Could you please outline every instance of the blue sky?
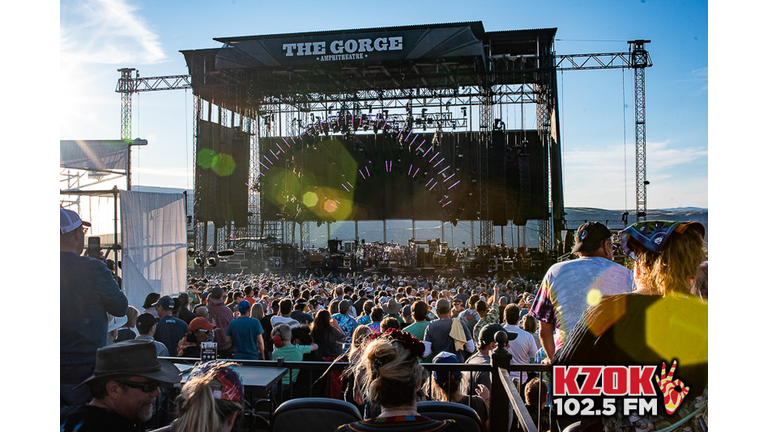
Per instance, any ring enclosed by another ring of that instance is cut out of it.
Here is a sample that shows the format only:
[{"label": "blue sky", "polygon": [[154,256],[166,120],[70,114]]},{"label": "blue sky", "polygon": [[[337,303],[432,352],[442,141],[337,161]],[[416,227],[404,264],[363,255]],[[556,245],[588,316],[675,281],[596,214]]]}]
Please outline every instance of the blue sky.
[{"label": "blue sky", "polygon": [[[180,50],[220,47],[212,38],[219,37],[469,21],[482,21],[486,31],[557,27],[556,51],[560,54],[601,53],[627,51],[627,40],[646,39],[654,66],[646,70],[646,108],[648,208],[708,207],[708,18],[706,1],[410,1],[390,1],[371,8],[360,2],[187,1],[77,0],[60,2],[60,74],[62,81],[59,104],[60,139],[118,139],[120,134],[120,95],[114,91],[121,67],[135,68],[145,77],[188,73]],[[565,205],[614,209],[635,208],[635,172],[633,74],[628,70],[558,72],[563,150]],[[133,184],[191,188],[192,91],[176,90],[133,95],[133,136],[148,139],[149,145],[134,151]]]}]

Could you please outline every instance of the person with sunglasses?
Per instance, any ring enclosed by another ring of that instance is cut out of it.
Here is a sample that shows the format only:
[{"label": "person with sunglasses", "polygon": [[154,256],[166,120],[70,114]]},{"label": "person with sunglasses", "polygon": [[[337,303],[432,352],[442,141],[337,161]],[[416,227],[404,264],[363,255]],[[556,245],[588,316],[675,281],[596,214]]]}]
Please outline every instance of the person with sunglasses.
[{"label": "person with sunglasses", "polygon": [[160,386],[170,386],[181,381],[179,371],[171,362],[158,359],[155,347],[150,340],[134,339],[102,347],[97,351],[95,369],[92,375],[77,386],[87,386],[93,396],[92,400],[64,419],[61,424],[61,432],[83,432],[108,430],[118,432],[136,432],[145,430],[144,424],[153,417],[155,402],[160,394]]},{"label": "person with sunglasses", "polygon": [[201,358],[201,343],[212,340],[213,330],[217,326],[201,317],[197,317],[190,322],[188,330],[184,338],[179,343],[177,350],[179,357]]}]

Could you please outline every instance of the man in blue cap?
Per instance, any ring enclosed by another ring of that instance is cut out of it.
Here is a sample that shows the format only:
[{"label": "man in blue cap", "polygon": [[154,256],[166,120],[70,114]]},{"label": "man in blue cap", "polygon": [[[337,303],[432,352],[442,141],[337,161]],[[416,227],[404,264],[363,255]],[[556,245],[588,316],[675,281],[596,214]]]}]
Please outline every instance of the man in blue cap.
[{"label": "man in blue cap", "polygon": [[128,301],[125,295],[120,289],[111,272],[103,261],[83,256],[86,231],[92,224],[82,221],[75,211],[60,208],[60,382],[61,405],[76,406],[87,402],[92,398],[87,387],[74,388],[81,382],[93,373],[98,349],[107,345],[107,331],[108,313],[116,317],[126,316]]},{"label": "man in blue cap", "polygon": [[234,349],[233,359],[252,360],[261,360],[265,359],[264,354],[263,328],[259,320],[254,318],[250,317],[250,310],[251,306],[250,302],[246,300],[242,300],[237,305],[240,316],[232,320],[227,327],[225,334],[228,341],[230,341]]}]

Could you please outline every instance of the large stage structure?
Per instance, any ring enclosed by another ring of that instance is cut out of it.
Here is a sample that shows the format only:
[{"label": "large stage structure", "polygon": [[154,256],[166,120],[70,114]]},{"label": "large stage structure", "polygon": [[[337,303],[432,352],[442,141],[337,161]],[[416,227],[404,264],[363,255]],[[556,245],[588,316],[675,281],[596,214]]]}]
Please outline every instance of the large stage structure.
[{"label": "large stage structure", "polygon": [[[548,251],[564,224],[554,40],[556,29],[486,32],[480,22],[459,23],[214,39],[225,45],[219,49],[184,50],[195,98],[196,136],[196,203],[205,204],[207,197],[218,196],[212,207],[229,213],[230,217],[206,215],[204,207],[196,206],[195,220],[198,225],[213,219],[221,238],[279,238],[283,220],[305,222],[391,218],[480,221],[480,245],[494,245],[494,226],[539,220],[540,248]],[[536,120],[535,128],[507,130],[502,112],[509,104]],[[249,163],[223,156],[246,137],[250,137]],[[378,199],[391,212],[372,212]],[[231,192],[239,188],[247,200],[232,199]],[[403,210],[392,207],[398,201],[404,202]],[[243,164],[248,175],[243,181]]]},{"label": "large stage structure", "polygon": [[[629,52],[555,55],[553,29],[486,32],[481,22],[459,23],[220,38],[223,48],[183,51],[190,74],[144,78],[124,68],[116,91],[122,94],[121,135],[130,140],[131,97],[134,92],[194,88],[195,213],[189,228],[198,251],[279,243],[288,222],[300,225],[300,244],[308,244],[308,223],[395,219],[456,221],[472,220],[480,223],[480,246],[494,246],[494,227],[538,221],[539,250],[552,251],[566,225],[564,216],[556,71],[626,68],[635,71],[636,219],[645,219],[646,197],[645,160],[645,68],[652,65],[643,40],[628,41]],[[215,226],[213,245],[207,245],[209,222]]]}]

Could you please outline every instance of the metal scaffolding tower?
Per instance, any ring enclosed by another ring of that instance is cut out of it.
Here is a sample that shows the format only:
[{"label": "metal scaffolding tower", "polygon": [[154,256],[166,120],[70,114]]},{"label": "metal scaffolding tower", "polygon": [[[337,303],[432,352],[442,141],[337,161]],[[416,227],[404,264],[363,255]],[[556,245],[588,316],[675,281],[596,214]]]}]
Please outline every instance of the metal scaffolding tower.
[{"label": "metal scaffolding tower", "polygon": [[650,42],[650,40],[634,40],[628,42],[631,50],[627,53],[582,54],[557,56],[556,68],[560,70],[581,70],[612,69],[621,68],[634,70],[635,127],[636,169],[636,221],[646,220],[647,193],[646,166],[645,76],[645,68],[652,66],[652,61],[644,45]]}]

